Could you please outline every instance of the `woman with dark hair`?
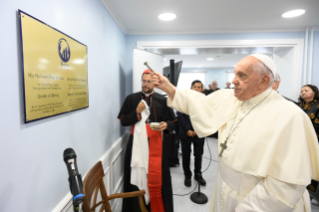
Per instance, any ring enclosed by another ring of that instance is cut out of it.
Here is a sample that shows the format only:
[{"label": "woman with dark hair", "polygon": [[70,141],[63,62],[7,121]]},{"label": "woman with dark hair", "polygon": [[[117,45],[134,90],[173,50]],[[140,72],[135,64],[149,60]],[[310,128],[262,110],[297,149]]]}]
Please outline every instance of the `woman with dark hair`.
[{"label": "woman with dark hair", "polygon": [[299,104],[298,102],[299,107],[307,113],[310,118],[315,130],[317,135],[318,141],[319,143],[319,92],[317,87],[313,85],[307,84],[309,85],[304,85],[301,90],[301,93],[299,99]]},{"label": "woman with dark hair", "polygon": [[[319,92],[317,87],[313,85],[307,84],[309,85],[304,85],[301,90],[301,93],[299,99],[299,104],[298,102],[299,107],[307,113],[313,125],[319,142]],[[312,180],[310,185],[306,188],[315,192],[318,185],[317,181]]]}]

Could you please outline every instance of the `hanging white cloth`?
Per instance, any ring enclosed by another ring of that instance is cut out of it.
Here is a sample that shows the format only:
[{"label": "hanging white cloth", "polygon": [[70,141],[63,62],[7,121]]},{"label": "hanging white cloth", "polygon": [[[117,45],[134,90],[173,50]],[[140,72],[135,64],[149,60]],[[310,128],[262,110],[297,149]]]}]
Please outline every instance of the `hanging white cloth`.
[{"label": "hanging white cloth", "polygon": [[145,194],[144,196],[146,204],[148,204],[150,200],[149,192],[148,187],[148,173],[149,151],[149,147],[146,127],[145,123],[148,118],[150,114],[149,108],[146,102],[142,100],[146,108],[141,112],[141,120],[136,123],[134,128],[133,145],[132,149],[131,170],[131,184],[135,185],[141,190],[145,190]]}]

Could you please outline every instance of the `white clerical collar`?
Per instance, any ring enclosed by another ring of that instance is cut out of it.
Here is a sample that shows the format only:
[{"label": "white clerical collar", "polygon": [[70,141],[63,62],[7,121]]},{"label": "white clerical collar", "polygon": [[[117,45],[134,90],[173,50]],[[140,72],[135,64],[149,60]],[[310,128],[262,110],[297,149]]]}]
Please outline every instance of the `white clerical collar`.
[{"label": "white clerical collar", "polygon": [[244,104],[251,105],[249,104],[255,105],[253,104],[257,104],[265,98],[266,98],[266,97],[272,90],[272,88],[270,87],[260,94],[246,101],[244,101]]},{"label": "white clerical collar", "polygon": [[156,91],[152,90],[154,91],[150,93],[145,93],[143,90],[142,93],[147,97],[148,97],[154,93]]}]

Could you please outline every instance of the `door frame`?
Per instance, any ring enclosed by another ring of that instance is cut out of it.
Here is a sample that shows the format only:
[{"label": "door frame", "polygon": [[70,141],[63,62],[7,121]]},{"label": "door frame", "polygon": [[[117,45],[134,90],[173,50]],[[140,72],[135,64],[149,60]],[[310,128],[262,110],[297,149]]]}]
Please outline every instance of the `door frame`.
[{"label": "door frame", "polygon": [[264,40],[204,40],[180,41],[137,41],[137,49],[156,48],[217,48],[234,48],[257,47],[290,47],[294,48],[294,67],[292,73],[293,74],[292,83],[293,87],[292,88],[291,95],[295,101],[298,98],[302,84],[302,75],[304,72],[304,79],[306,79],[306,71],[303,70],[304,46],[304,39],[268,39]]}]

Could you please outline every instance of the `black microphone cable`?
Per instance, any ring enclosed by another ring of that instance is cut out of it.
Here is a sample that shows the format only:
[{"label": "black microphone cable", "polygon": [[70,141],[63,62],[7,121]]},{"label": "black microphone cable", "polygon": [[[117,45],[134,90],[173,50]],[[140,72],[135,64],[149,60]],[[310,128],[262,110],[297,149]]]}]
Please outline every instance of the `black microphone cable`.
[{"label": "black microphone cable", "polygon": [[[219,162],[216,160],[212,159],[212,156],[210,148],[207,141],[208,140],[206,136],[205,138],[205,141],[207,145],[210,157],[209,158],[202,156],[204,158],[209,159],[209,163],[208,165],[202,173],[205,173],[203,172],[207,171],[211,164],[211,161]],[[179,196],[184,196],[188,195],[192,193],[197,189],[198,184],[197,180],[196,183],[197,181],[195,188],[191,191],[189,193],[183,194],[174,194],[172,195]]]}]

